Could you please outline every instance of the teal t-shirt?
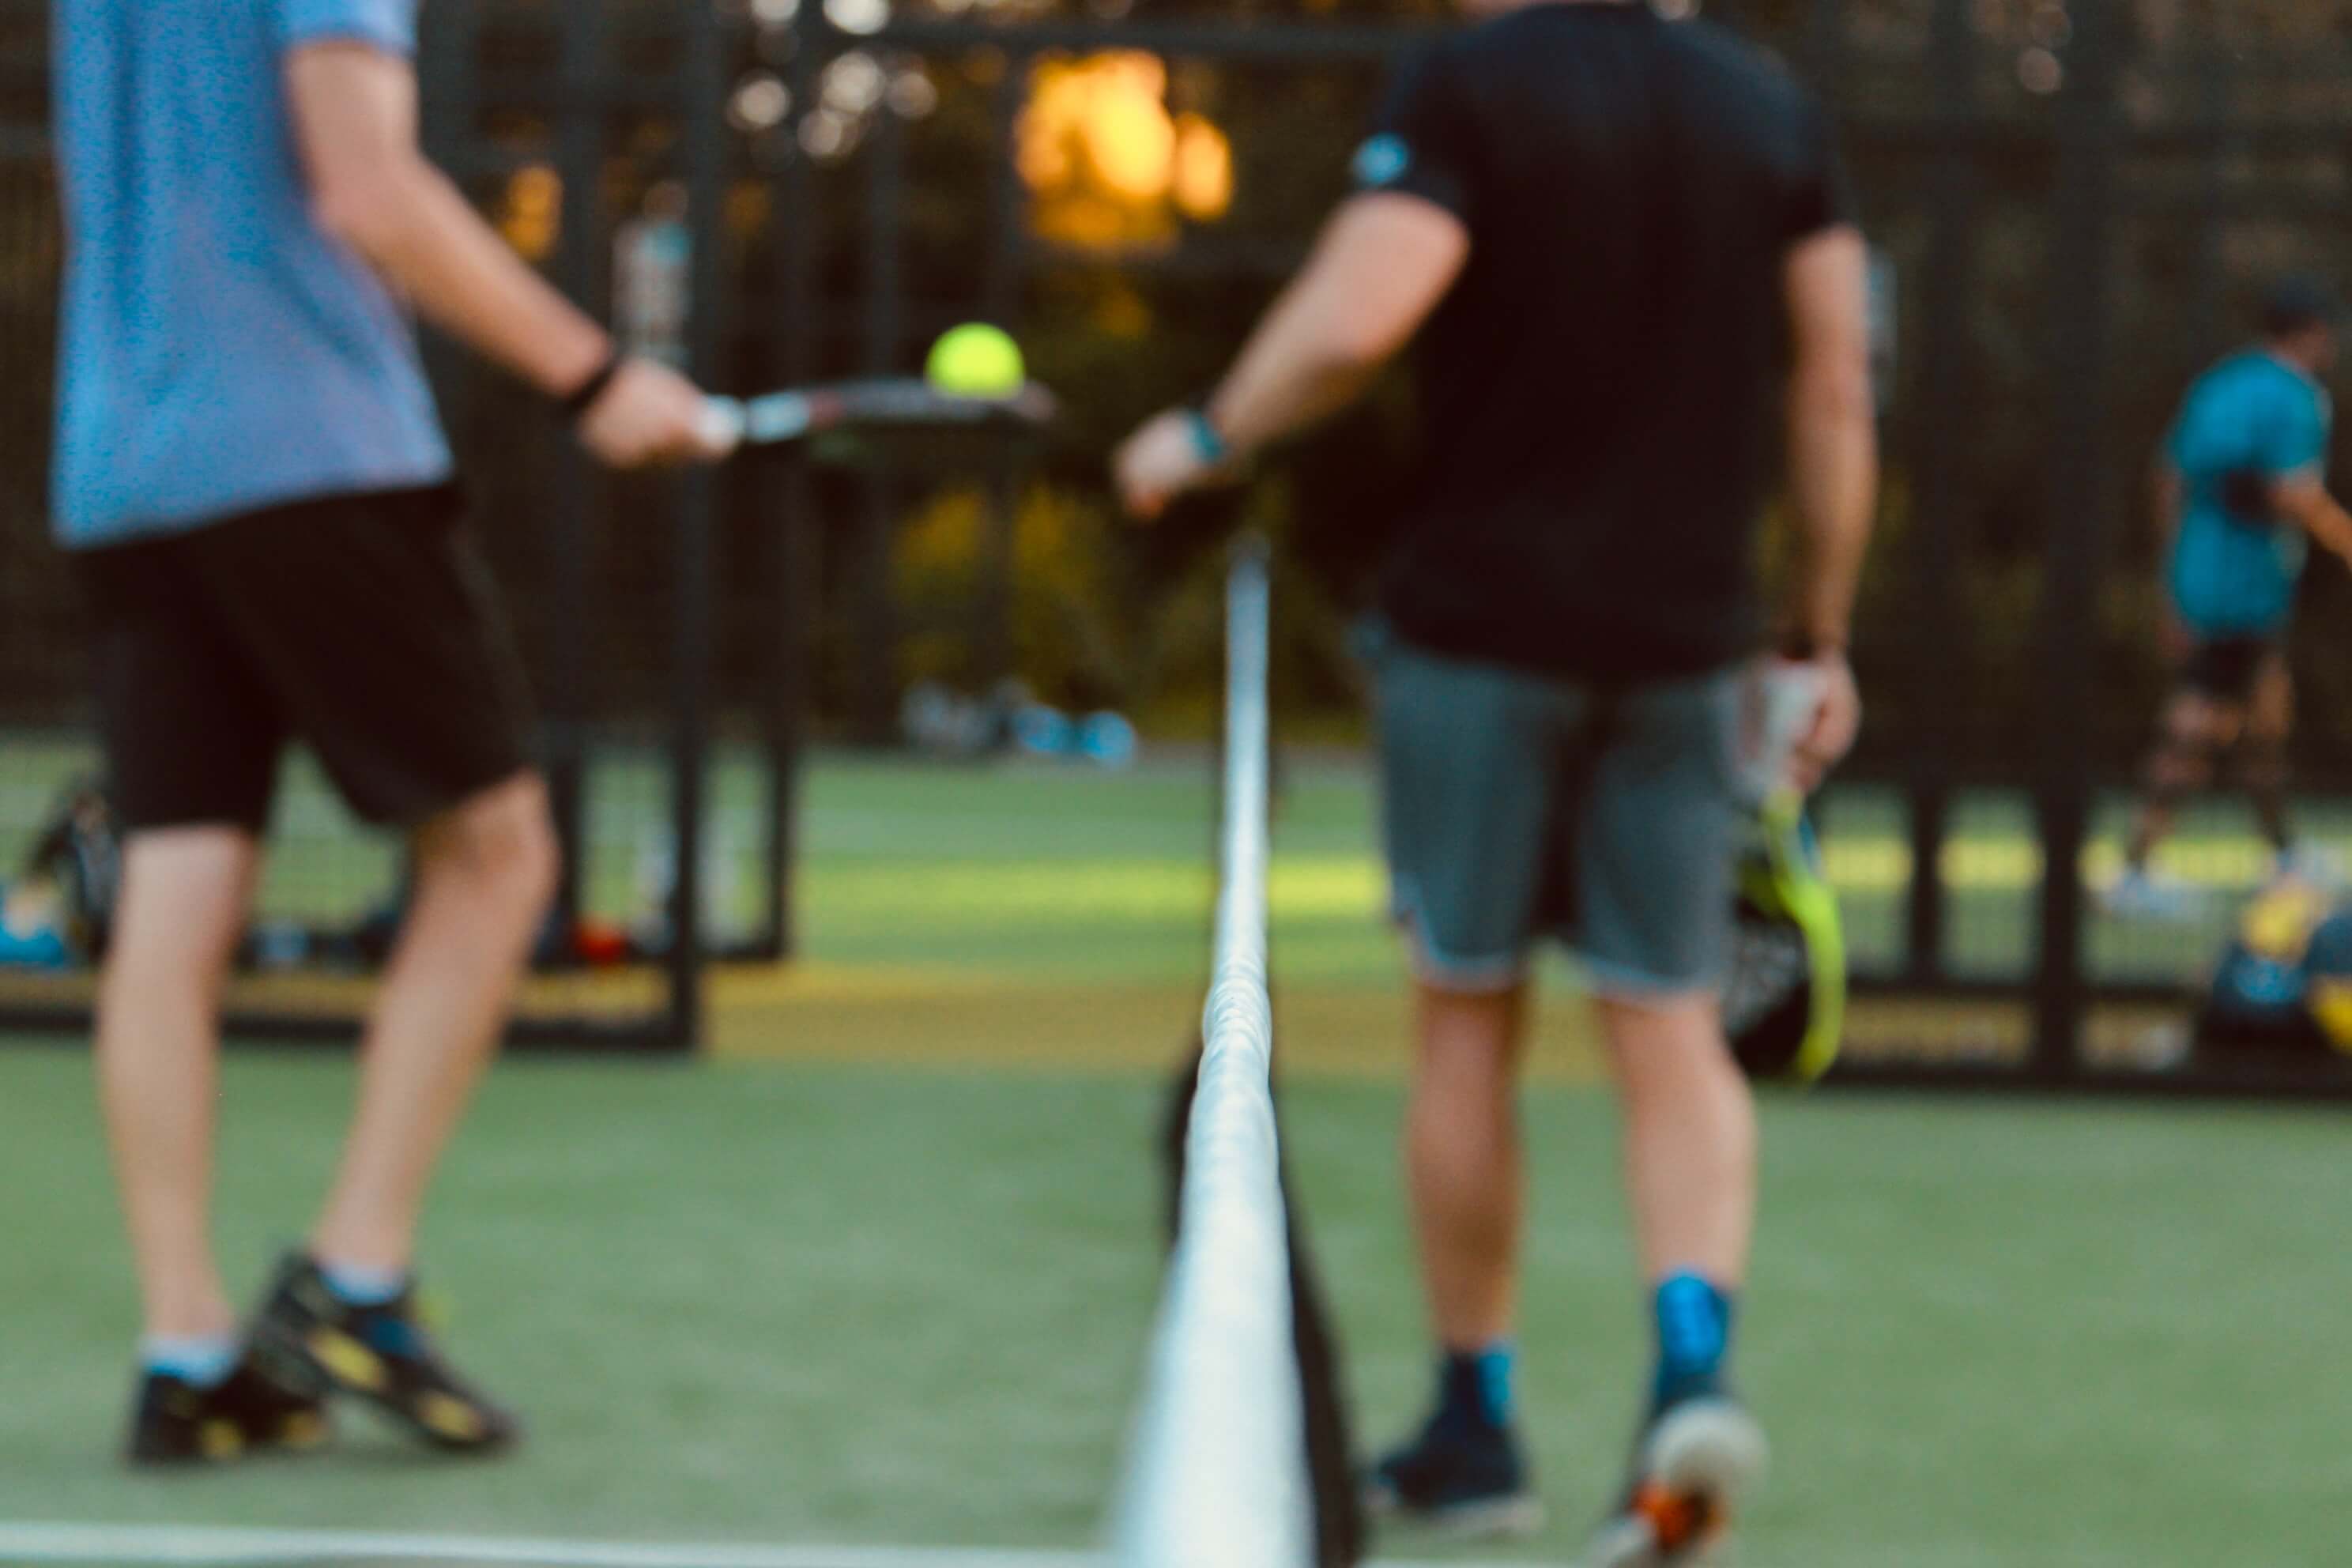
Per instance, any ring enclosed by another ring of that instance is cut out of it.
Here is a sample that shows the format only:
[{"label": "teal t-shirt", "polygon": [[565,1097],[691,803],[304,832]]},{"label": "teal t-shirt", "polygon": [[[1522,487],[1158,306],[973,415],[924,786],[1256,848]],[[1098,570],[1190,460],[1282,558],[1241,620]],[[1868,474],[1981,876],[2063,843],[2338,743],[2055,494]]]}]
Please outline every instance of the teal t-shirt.
[{"label": "teal t-shirt", "polygon": [[2167,576],[2178,614],[2193,633],[2208,637],[2271,636],[2290,619],[2308,543],[2300,528],[2231,507],[2231,476],[2270,482],[2324,470],[2333,413],[2329,395],[2315,381],[2272,354],[2256,350],[2231,357],[2208,371],[2190,387],[2168,439],[2168,455],[2183,482],[2183,511]]},{"label": "teal t-shirt", "polygon": [[63,294],[53,505],[55,532],[67,546],[85,547],[175,531],[288,501],[443,483],[452,468],[410,324],[379,278],[313,222],[293,140],[281,75],[287,52],[301,44],[343,37],[404,55],[413,51],[416,0],[54,0],[56,133],[68,242]]}]

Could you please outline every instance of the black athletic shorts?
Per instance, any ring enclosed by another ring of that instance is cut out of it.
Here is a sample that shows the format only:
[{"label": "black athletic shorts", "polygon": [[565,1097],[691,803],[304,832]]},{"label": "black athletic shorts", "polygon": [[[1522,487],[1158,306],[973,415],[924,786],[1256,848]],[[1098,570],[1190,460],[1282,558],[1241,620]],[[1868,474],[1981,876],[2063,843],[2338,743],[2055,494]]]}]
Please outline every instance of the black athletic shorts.
[{"label": "black athletic shorts", "polygon": [[281,753],[290,741],[310,748],[357,814],[376,824],[415,825],[521,772],[527,766],[530,709],[520,662],[455,487],[315,500],[222,521],[183,533],[83,551],[75,557],[94,608],[93,658],[110,785],[120,816],[129,829],[221,824],[259,831],[266,826]]},{"label": "black athletic shorts", "polygon": [[2180,686],[2210,702],[2231,706],[2243,706],[2251,702],[2264,664],[2279,647],[2278,642],[2264,637],[2227,637],[2197,642],[2181,668]]}]

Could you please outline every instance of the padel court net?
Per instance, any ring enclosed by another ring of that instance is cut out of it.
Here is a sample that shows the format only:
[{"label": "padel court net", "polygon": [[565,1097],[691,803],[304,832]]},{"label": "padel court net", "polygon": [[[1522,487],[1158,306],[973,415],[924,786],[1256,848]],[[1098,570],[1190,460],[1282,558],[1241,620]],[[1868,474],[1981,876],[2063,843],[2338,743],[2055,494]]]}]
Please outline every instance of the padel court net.
[{"label": "padel court net", "polygon": [[1202,1022],[1202,1053],[1186,1130],[1175,1242],[1115,1524],[1114,1563],[1124,1568],[1302,1568],[1313,1560],[1313,1490],[1306,1461],[1302,1383],[1295,1353],[1288,1231],[1272,1087],[1273,1020],[1267,979],[1267,889],[1270,731],[1268,686],[1269,589],[1263,554],[1244,552],[1229,581],[1223,838],[1213,978]]}]

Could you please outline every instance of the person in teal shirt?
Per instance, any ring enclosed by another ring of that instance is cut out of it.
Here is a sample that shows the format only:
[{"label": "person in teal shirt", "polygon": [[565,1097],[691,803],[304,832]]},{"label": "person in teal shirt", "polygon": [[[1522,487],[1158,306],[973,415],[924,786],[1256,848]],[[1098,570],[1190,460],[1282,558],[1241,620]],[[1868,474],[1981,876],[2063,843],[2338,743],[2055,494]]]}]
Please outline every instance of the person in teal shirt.
[{"label": "person in teal shirt", "polygon": [[2126,916],[2185,913],[2189,900],[2149,874],[2149,858],[2171,827],[2182,799],[2209,785],[2227,761],[2252,798],[2282,873],[2300,868],[2285,805],[2294,690],[2285,651],[2298,588],[2312,541],[2352,562],[2352,521],[2324,485],[2333,405],[2322,381],[2336,362],[2339,309],[2327,289],[2312,280],[2296,279],[2275,284],[2263,305],[2262,342],[2213,365],[2190,386],[2164,447],[2157,483],[2159,521],[2168,539],[2164,567],[2171,641],[2181,656],[2177,687],[2165,710],[2123,876],[2109,894],[2110,908]]}]

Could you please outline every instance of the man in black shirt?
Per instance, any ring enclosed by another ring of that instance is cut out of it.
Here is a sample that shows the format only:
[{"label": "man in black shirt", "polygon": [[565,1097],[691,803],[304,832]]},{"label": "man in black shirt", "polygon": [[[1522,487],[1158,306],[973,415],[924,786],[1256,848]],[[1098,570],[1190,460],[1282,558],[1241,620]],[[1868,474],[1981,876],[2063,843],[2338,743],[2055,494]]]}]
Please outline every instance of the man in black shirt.
[{"label": "man in black shirt", "polygon": [[[1379,713],[1396,909],[1418,963],[1418,1054],[1406,1136],[1413,1212],[1442,1362],[1436,1412],[1417,1439],[1373,1468],[1374,1502],[1459,1527],[1528,1528],[1540,1514],[1510,1428],[1521,1168],[1514,1110],[1530,949],[1545,935],[1564,938],[1583,961],[1626,1111],[1626,1170],[1659,1349],[1633,1479],[1596,1557],[1611,1566],[1695,1560],[1725,1536],[1733,1496],[1761,1468],[1763,1439],[1726,1380],[1733,1299],[1748,1268],[1756,1182],[1754,1106],[1724,1044],[1717,995],[1728,942],[1740,755],[1767,647],[1808,698],[1782,776],[1808,788],[1851,746],[1860,710],[1843,646],[1875,496],[1863,247],[1822,112],[1791,80],[1727,34],[1612,0],[1532,0],[1441,42],[1406,76],[1356,162],[1358,188],[1213,396],[1147,423],[1117,458],[1127,504],[1148,519],[1183,491],[1237,477],[1250,455],[1347,403],[1416,335],[1430,447],[1386,573]],[[1769,635],[1753,577],[1754,532],[1778,444],[1799,546],[1781,623]]]}]

